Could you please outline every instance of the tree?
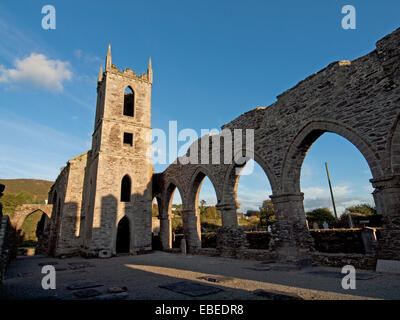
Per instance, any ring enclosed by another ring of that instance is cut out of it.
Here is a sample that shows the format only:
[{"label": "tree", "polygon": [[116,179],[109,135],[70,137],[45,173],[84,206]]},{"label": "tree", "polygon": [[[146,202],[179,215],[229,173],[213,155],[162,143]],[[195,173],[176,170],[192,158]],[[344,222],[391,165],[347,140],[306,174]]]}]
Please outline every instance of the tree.
[{"label": "tree", "polygon": [[158,204],[153,203],[152,206],[152,216],[154,217],[158,217],[159,213]]},{"label": "tree", "polygon": [[325,221],[328,223],[332,223],[336,220],[332,213],[330,209],[326,208],[318,208],[313,210],[306,213],[307,219],[310,223],[315,223],[313,222],[320,224],[324,222]]},{"label": "tree", "polygon": [[271,200],[265,200],[260,208],[260,213],[259,217],[260,221],[260,226],[263,227],[267,227],[272,224],[276,222],[276,220],[274,212],[274,207]]},{"label": "tree", "polygon": [[201,201],[200,199],[200,214],[204,214],[205,212],[205,206],[206,202],[203,198]]},{"label": "tree", "polygon": [[346,211],[353,213],[359,213],[364,215],[367,216],[375,215],[376,213],[376,208],[366,203],[361,204],[357,205],[356,205],[346,208]]}]

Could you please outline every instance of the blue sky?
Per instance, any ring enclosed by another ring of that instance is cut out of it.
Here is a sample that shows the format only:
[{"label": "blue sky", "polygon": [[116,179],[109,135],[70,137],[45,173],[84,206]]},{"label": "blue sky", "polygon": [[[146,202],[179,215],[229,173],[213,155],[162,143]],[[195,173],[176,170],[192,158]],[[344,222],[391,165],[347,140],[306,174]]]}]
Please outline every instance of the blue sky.
[{"label": "blue sky", "polygon": [[[93,126],[96,98],[96,83],[99,67],[103,65],[108,43],[112,46],[113,63],[122,68],[131,67],[138,73],[145,72],[150,55],[155,75],[152,94],[152,126],[167,131],[169,120],[178,121],[178,129],[191,128],[196,130],[218,128],[256,106],[267,106],[275,101],[277,96],[311,74],[338,60],[351,60],[374,50],[376,41],[399,27],[400,1],[274,1],[176,1],[169,0],[157,1],[31,1],[0,1],[0,135],[0,178],[22,178],[55,179],[67,160],[89,149]],[[371,175],[363,157],[349,142],[332,134],[325,134],[312,146],[303,165],[301,185],[304,193],[306,209],[330,205],[324,166],[326,160],[329,165],[340,212],[346,205],[372,200],[369,179]],[[238,198],[243,210],[257,208],[270,193],[269,183],[260,168],[256,168],[254,175],[240,178]],[[356,7],[357,30],[341,29],[341,9],[346,3]],[[42,7],[51,3],[56,9],[56,30],[41,29]],[[205,180],[199,196],[211,204],[215,199],[211,184]],[[165,165],[154,165],[157,172],[164,170]]]}]

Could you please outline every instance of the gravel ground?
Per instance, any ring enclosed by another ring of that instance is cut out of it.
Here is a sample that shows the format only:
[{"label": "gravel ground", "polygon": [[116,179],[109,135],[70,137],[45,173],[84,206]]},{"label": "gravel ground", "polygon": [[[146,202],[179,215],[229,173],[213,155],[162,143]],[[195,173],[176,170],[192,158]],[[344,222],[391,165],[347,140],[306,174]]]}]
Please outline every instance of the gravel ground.
[{"label": "gravel ground", "polygon": [[[58,259],[43,256],[19,257],[11,263],[2,286],[0,286],[0,299],[82,299],[74,295],[75,290],[68,290],[67,286],[77,281],[91,281],[103,286],[93,288],[103,294],[96,298],[122,298],[146,300],[160,299],[164,300],[173,299],[229,299],[238,300],[271,299],[271,295],[261,296],[254,294],[255,290],[263,290],[308,300],[393,299],[400,299],[400,275],[384,274],[361,270],[356,274],[364,280],[356,280],[356,289],[344,290],[341,285],[342,278],[338,277],[341,269],[315,266],[295,271],[291,265],[277,270],[267,270],[268,265],[256,261],[174,254],[162,252],[154,252],[149,254],[134,256],[121,256],[108,259],[88,259],[80,258]],[[194,297],[158,287],[165,285],[188,280],[221,288],[220,292],[198,297]],[[40,264],[53,264],[56,268],[56,290],[43,290],[41,284],[43,276]],[[104,296],[110,287],[127,287],[127,293],[108,296]],[[213,278],[220,277],[231,278],[218,282],[211,282],[200,277]]]}]

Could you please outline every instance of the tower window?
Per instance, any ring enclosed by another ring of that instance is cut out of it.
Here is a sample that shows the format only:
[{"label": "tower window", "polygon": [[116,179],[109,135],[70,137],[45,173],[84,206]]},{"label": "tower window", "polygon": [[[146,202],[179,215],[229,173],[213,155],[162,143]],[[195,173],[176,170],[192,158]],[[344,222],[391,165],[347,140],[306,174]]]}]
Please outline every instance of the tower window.
[{"label": "tower window", "polygon": [[134,115],[134,110],[135,96],[134,92],[131,87],[130,88],[129,86],[125,88],[124,99],[124,106],[123,115],[133,117]]},{"label": "tower window", "polygon": [[126,133],[125,131],[123,139],[123,143],[124,145],[128,145],[133,146],[133,134],[131,133]]},{"label": "tower window", "polygon": [[131,180],[129,176],[130,175],[125,175],[122,180],[121,185],[121,202],[130,202],[131,192]]}]

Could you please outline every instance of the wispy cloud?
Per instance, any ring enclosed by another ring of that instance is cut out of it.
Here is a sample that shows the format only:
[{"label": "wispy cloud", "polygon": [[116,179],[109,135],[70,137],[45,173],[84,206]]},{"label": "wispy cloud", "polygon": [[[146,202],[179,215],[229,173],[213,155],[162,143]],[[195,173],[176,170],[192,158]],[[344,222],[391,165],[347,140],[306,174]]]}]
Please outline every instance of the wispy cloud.
[{"label": "wispy cloud", "polygon": [[32,53],[29,56],[21,60],[17,58],[14,63],[15,68],[10,68],[8,69],[1,65],[0,66],[0,83],[15,84],[23,83],[32,84],[37,87],[40,87],[52,91],[63,91],[63,81],[72,79],[72,73],[68,62],[64,62],[60,60],[52,60],[42,54]]},{"label": "wispy cloud", "polygon": [[9,138],[0,140],[0,176],[6,178],[28,178],[55,179],[61,167],[65,166],[67,160],[87,150],[84,139],[81,139],[72,135],[53,128],[19,116],[1,109],[0,110],[2,117],[0,120],[0,136]]},{"label": "wispy cloud", "polygon": [[[365,193],[366,188],[365,188],[356,194],[349,185],[343,185],[341,186],[337,186],[333,188],[333,191],[335,203],[338,214],[343,213],[347,207],[358,204],[362,203],[366,203],[373,204],[373,198],[366,191]],[[302,189],[302,191],[304,194],[304,205],[306,212],[316,208],[325,207],[332,209],[332,202],[329,189],[320,187],[310,187]]]},{"label": "wispy cloud", "polygon": [[103,59],[95,55],[85,52],[84,51],[80,49],[76,49],[75,51],[74,49],[74,54],[75,58],[84,62],[85,63],[96,63],[100,64],[103,63]]}]

